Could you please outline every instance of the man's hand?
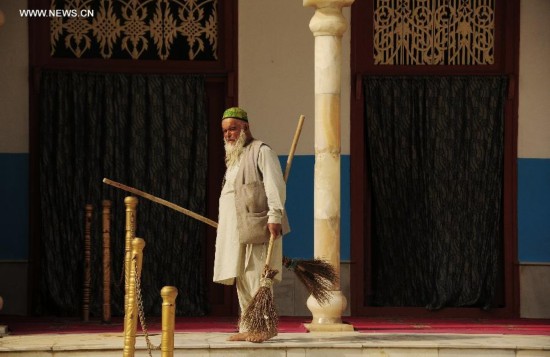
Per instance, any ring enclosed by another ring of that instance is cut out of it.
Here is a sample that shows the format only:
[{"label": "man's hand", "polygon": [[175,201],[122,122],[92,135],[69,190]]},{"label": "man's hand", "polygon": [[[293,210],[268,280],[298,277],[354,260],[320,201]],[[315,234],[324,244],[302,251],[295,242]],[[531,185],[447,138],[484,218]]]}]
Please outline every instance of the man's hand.
[{"label": "man's hand", "polygon": [[273,235],[275,239],[277,239],[282,236],[282,225],[277,223],[268,223],[268,229],[271,235]]}]

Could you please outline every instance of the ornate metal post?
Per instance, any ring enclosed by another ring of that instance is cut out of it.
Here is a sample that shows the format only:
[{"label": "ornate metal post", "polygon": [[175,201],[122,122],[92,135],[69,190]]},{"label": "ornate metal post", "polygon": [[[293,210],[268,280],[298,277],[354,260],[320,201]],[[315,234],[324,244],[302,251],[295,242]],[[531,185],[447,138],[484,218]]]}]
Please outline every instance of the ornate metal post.
[{"label": "ornate metal post", "polygon": [[91,272],[90,268],[91,254],[91,228],[93,208],[92,204],[85,204],[85,226],[84,249],[84,268],[83,291],[83,304],[82,309],[83,317],[83,321],[89,321],[90,288],[91,284]]},{"label": "ornate metal post", "polygon": [[[340,276],[340,155],[341,151],[340,118],[341,68],[341,44],[342,36],[347,29],[347,22],[342,13],[342,8],[351,5],[354,0],[303,0],[303,5],[315,7],[316,11],[310,22],[309,26],[315,38],[315,160],[314,193],[314,251],[315,257],[326,259],[334,266]],[[313,322],[305,326],[311,331],[341,331],[354,330],[351,325],[342,324],[341,317],[348,303],[340,290],[340,286],[338,282],[334,287],[330,303],[321,306],[311,295],[306,303],[313,316]]]},{"label": "ornate metal post", "polygon": [[175,319],[175,302],[178,292],[177,288],[172,286],[166,286],[161,289],[161,295],[163,300],[162,307],[162,325],[161,348],[161,357],[173,357],[174,353],[174,341]]},{"label": "ornate metal post", "polygon": [[125,331],[124,332],[124,342],[123,357],[133,357],[135,352],[135,347],[137,324],[138,312],[136,288],[136,280],[141,274],[143,258],[143,249],[145,245],[145,241],[140,238],[134,238],[132,241],[132,250],[130,262],[129,289],[127,293],[128,299],[128,305],[126,309],[124,320]]},{"label": "ornate metal post", "polygon": [[103,322],[108,323],[111,321],[110,282],[111,265],[110,250],[110,213],[111,201],[107,200],[103,200],[102,204],[103,208],[102,214],[103,240]]},{"label": "ornate metal post", "polygon": [[[138,198],[131,196],[129,196],[124,199],[124,202],[126,207],[125,228],[125,257],[124,261],[125,291],[124,305],[125,309],[125,314],[127,314],[128,306],[128,297],[130,277],[131,261],[132,254],[131,247],[132,241],[135,237],[136,227],[136,209],[138,202]],[[126,325],[124,325],[124,331],[126,331]]]}]

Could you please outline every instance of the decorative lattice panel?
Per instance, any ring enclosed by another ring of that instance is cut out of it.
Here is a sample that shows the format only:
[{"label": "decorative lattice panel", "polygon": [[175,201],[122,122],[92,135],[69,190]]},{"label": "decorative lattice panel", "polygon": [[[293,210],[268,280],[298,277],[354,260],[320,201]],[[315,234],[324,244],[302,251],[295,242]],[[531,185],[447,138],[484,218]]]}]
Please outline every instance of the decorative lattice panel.
[{"label": "decorative lattice panel", "polygon": [[50,41],[52,57],[63,58],[81,58],[187,60],[202,61],[217,60],[218,23],[217,0],[51,0],[51,9],[58,11],[63,10],[70,16],[55,16],[50,18]]},{"label": "decorative lattice panel", "polygon": [[494,62],[495,0],[374,0],[374,29],[373,38],[374,62],[378,65],[488,65]]}]

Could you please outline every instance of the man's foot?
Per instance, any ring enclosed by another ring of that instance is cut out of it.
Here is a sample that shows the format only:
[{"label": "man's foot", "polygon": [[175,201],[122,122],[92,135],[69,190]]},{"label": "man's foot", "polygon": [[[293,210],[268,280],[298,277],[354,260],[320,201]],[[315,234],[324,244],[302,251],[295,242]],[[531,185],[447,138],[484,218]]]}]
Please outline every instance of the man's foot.
[{"label": "man's foot", "polygon": [[239,333],[229,336],[231,337],[228,337],[227,341],[247,341],[247,340],[249,333],[245,332],[241,332],[243,333]]},{"label": "man's foot", "polygon": [[248,333],[248,336],[246,337],[246,341],[256,343],[261,343],[272,338],[273,337],[277,335],[277,332],[273,333]]}]

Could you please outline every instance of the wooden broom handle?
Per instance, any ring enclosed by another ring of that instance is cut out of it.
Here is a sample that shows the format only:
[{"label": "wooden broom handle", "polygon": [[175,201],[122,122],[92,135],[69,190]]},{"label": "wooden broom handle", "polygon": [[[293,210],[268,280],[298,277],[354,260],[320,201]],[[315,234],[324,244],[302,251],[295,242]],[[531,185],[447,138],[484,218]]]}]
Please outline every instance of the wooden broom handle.
[{"label": "wooden broom handle", "polygon": [[265,265],[268,266],[270,262],[273,248],[275,237],[274,235],[270,235],[268,249],[267,248],[267,253]]},{"label": "wooden broom handle", "polygon": [[[300,136],[305,117],[304,115],[300,115],[298,123],[288,157],[284,175],[284,179],[285,183],[287,182],[291,167],[298,140]],[[270,235],[269,243],[267,252],[266,261],[265,265],[268,266],[270,262],[275,238],[273,235]]]},{"label": "wooden broom handle", "polygon": [[103,178],[103,182],[107,184],[142,197],[150,200],[173,209],[184,214],[196,219],[213,227],[216,228],[218,227],[218,223],[201,215],[170,202],[134,188],[125,185],[107,178]]},{"label": "wooden broom handle", "polygon": [[298,123],[290,150],[286,166],[284,175],[284,179],[285,183],[287,182],[291,167],[298,140],[300,136],[305,117],[304,115],[300,115]]}]

